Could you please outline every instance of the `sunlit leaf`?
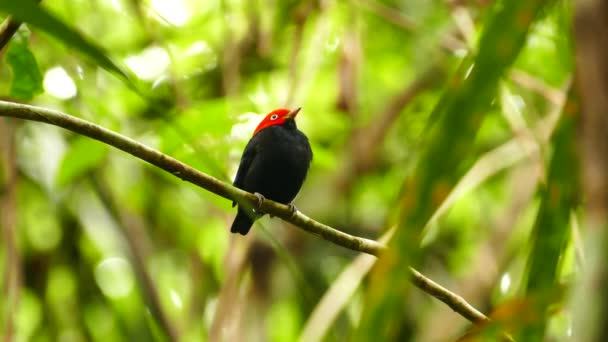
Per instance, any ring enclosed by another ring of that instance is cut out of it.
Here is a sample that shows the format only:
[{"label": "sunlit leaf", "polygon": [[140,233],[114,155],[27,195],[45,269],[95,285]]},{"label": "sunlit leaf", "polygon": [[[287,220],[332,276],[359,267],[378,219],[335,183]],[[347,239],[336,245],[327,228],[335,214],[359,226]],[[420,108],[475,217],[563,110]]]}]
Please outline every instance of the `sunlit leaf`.
[{"label": "sunlit leaf", "polygon": [[25,30],[19,30],[13,37],[9,45],[6,55],[6,59],[8,64],[11,68],[13,75],[11,83],[10,94],[12,98],[23,100],[30,100],[35,96],[39,94],[43,91],[42,82],[42,77],[35,57],[29,48],[28,43],[28,32]]},{"label": "sunlit leaf", "polygon": [[554,296],[553,289],[559,287],[559,275],[560,260],[565,250],[570,232],[569,228],[570,214],[577,201],[578,187],[578,158],[575,145],[571,137],[575,135],[577,121],[576,117],[578,108],[572,91],[569,99],[564,108],[560,122],[552,139],[552,154],[549,165],[547,184],[540,189],[542,200],[532,235],[532,247],[528,262],[528,277],[525,287],[526,294],[536,298],[536,304],[533,309],[537,318],[522,332],[521,340],[543,340],[548,317],[550,316],[549,306]]},{"label": "sunlit leaf", "polygon": [[10,14],[19,20],[29,24],[48,33],[72,48],[79,51],[93,60],[101,67],[117,75],[131,87],[135,87],[127,73],[112,60],[103,49],[56,17],[42,6],[39,6],[35,0],[22,0],[18,1],[8,0],[0,0],[0,11]]}]

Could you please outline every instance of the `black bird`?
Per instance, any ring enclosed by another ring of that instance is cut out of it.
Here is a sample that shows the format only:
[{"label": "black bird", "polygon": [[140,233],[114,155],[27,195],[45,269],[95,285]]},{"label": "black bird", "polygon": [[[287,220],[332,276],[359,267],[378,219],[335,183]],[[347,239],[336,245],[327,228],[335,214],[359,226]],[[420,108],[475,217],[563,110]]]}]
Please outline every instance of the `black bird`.
[{"label": "black bird", "polygon": [[[255,130],[243,153],[234,182],[234,186],[246,191],[258,194],[274,201],[290,205],[300,189],[306,177],[313,155],[308,139],[304,133],[297,129],[295,119],[301,108],[297,108],[291,111],[287,109],[277,109],[267,114]],[[239,205],[238,211],[231,228],[231,232],[246,235],[260,214],[252,211],[248,214],[246,209]],[[237,202],[232,202],[234,207]]]}]

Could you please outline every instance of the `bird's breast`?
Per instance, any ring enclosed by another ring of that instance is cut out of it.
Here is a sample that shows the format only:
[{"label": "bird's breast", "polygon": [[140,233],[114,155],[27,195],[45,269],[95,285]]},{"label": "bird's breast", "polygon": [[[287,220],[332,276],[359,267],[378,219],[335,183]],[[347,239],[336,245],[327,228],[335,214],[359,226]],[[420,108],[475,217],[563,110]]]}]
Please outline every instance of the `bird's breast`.
[{"label": "bird's breast", "polygon": [[270,199],[284,203],[290,203],[298,192],[306,176],[312,157],[312,152],[307,138],[298,130],[285,131],[278,129],[267,128],[255,137],[259,140],[256,144],[258,149],[245,181],[245,186],[250,191],[259,192]]}]

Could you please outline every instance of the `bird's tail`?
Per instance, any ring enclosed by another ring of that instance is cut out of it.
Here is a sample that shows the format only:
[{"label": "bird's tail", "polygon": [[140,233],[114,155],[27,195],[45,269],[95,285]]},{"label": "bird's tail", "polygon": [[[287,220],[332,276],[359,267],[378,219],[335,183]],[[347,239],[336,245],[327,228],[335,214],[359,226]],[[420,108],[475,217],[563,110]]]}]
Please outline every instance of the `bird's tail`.
[{"label": "bird's tail", "polygon": [[249,231],[251,227],[253,224],[253,219],[246,214],[247,213],[239,209],[236,216],[234,221],[231,227],[231,232],[234,233],[239,233],[242,235],[246,235]]}]

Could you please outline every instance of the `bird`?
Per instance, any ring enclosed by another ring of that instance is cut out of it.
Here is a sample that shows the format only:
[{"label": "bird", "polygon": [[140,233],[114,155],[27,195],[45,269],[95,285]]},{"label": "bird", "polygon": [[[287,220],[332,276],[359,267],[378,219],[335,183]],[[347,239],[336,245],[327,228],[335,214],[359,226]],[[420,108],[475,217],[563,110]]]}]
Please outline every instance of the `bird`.
[{"label": "bird", "polygon": [[[244,150],[233,184],[237,188],[256,194],[258,198],[258,207],[265,198],[290,206],[295,214],[296,210],[292,202],[300,190],[306,178],[313,157],[313,153],[307,136],[297,128],[295,120],[301,108],[291,110],[282,108],[274,110],[267,114],[254,131],[252,136]],[[231,226],[231,233],[238,233],[245,236],[249,231],[255,220],[265,214],[250,208],[245,208],[239,203],[237,214]],[[233,208],[237,203],[233,202]]]}]

